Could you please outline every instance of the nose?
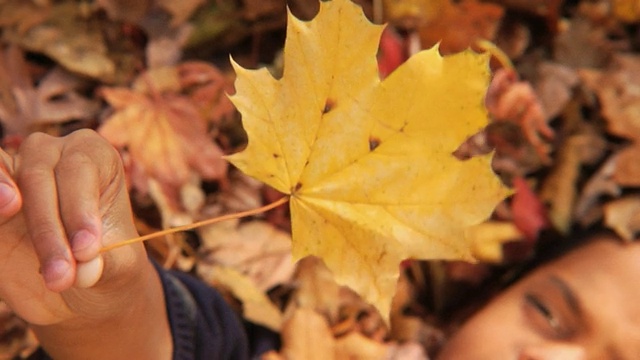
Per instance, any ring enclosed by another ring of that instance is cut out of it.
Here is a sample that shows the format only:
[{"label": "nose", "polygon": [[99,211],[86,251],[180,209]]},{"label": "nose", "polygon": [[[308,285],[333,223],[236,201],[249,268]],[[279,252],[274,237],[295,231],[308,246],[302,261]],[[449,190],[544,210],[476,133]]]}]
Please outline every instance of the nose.
[{"label": "nose", "polygon": [[580,346],[571,344],[541,344],[539,345],[529,346],[523,349],[520,354],[518,360],[586,360],[586,352],[584,348]]}]

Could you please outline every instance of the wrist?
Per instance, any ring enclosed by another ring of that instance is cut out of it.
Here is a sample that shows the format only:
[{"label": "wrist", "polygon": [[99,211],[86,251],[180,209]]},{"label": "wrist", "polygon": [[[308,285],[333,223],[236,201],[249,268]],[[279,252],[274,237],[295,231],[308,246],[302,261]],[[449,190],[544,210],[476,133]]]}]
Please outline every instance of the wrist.
[{"label": "wrist", "polygon": [[85,304],[93,304],[95,311],[83,310],[70,319],[49,326],[34,326],[34,330],[45,350],[54,358],[75,359],[102,359],[125,358],[148,359],[170,359],[172,349],[172,340],[167,317],[162,287],[158,274],[149,261],[141,261],[136,273],[130,276],[106,279],[104,284],[99,284],[89,297],[85,296],[81,301]]}]

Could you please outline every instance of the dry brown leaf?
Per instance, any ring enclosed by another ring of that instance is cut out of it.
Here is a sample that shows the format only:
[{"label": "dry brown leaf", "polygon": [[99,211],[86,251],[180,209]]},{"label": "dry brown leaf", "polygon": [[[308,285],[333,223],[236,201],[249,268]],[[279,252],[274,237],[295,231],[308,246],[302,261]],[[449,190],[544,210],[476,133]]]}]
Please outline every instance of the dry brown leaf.
[{"label": "dry brown leaf", "polygon": [[438,17],[429,22],[419,29],[422,48],[429,48],[440,42],[439,49],[442,54],[449,54],[462,51],[473,45],[479,39],[493,40],[503,15],[503,10],[500,6],[475,0],[463,0],[454,5],[447,6]]},{"label": "dry brown leaf", "polygon": [[522,132],[544,162],[550,162],[549,153],[550,147],[543,139],[552,139],[555,135],[553,130],[547,123],[549,119],[545,114],[539,99],[529,82],[520,80],[517,73],[512,69],[504,68],[497,70],[488,89],[485,102],[488,110],[494,121],[499,122],[511,122],[516,124],[521,128]]},{"label": "dry brown leaf", "polygon": [[181,60],[183,49],[193,31],[193,26],[187,23],[176,26],[170,26],[170,19],[166,16],[152,13],[140,20],[139,24],[147,35],[148,39],[145,51],[147,68],[157,68],[165,66],[174,66]]},{"label": "dry brown leaf", "polygon": [[583,17],[577,16],[571,20],[555,39],[555,44],[554,59],[560,63],[573,68],[597,68],[605,66],[610,60],[613,52],[612,46],[609,41],[605,29],[600,25],[593,24],[590,20]]},{"label": "dry brown leaf", "polygon": [[5,0],[0,2],[0,26],[4,28],[9,27],[13,27],[18,34],[22,35],[27,31],[33,27],[45,21],[51,15],[51,8],[50,4],[40,5],[30,1],[17,0],[9,1]]},{"label": "dry brown leaf", "polygon": [[181,87],[188,93],[190,98],[198,108],[202,116],[214,123],[218,123],[223,120],[232,118],[236,112],[235,107],[226,95],[233,92],[233,79],[226,75],[216,68],[205,62],[197,61],[190,61],[180,64],[178,67]]},{"label": "dry brown leaf", "polygon": [[287,313],[293,311],[299,307],[313,309],[319,313],[325,315],[332,324],[337,320],[340,304],[340,287],[333,278],[333,276],[321,260],[315,257],[308,257],[300,260],[297,264],[296,273],[294,277],[294,282],[296,289],[290,302],[291,306],[287,309]]},{"label": "dry brown leaf", "polygon": [[[264,187],[264,184],[238,171],[231,170],[226,180],[227,184],[220,192],[210,195],[209,203],[202,210],[202,216],[207,218],[231,213],[235,213],[249,210],[257,208],[263,205],[262,191]],[[282,196],[278,193],[278,198],[270,199],[265,199],[266,203],[275,201]],[[271,213],[266,213],[267,217]]]},{"label": "dry brown leaf", "polygon": [[96,5],[105,10],[110,19],[117,21],[122,21],[131,23],[135,23],[144,17],[152,4],[152,0],[138,0],[134,1],[126,0],[96,0]]},{"label": "dry brown leaf", "polygon": [[536,80],[534,86],[537,96],[541,104],[547,121],[559,116],[573,96],[573,88],[579,84],[579,78],[577,72],[569,67],[553,62],[543,62],[538,66],[537,71],[538,78]]},{"label": "dry brown leaf", "polygon": [[540,16],[550,16],[557,13],[562,2],[561,0],[497,0],[496,2],[508,8],[526,12]]},{"label": "dry brown leaf", "polygon": [[601,219],[603,215],[603,211],[601,206],[599,206],[599,202],[602,197],[606,195],[614,197],[620,196],[621,192],[620,186],[614,181],[613,176],[617,166],[617,156],[614,155],[608,159],[588,181],[583,188],[580,197],[576,203],[574,214],[577,221],[584,226],[588,226]]},{"label": "dry brown leaf", "polygon": [[197,266],[197,272],[203,276],[219,265],[235,269],[252,280],[256,287],[262,291],[266,291],[279,284],[287,282],[293,274],[295,266],[291,254],[291,235],[277,229],[271,224],[261,221],[240,222],[228,221],[198,229],[202,242],[200,250],[203,254]]},{"label": "dry brown leaf", "polygon": [[640,230],[640,196],[629,196],[614,200],[605,204],[604,208],[605,220],[605,224],[612,229],[623,239],[627,241],[633,241]]},{"label": "dry brown leaf", "polygon": [[[222,151],[213,141],[207,131],[208,125],[197,107],[188,96],[174,91],[159,92],[167,83],[174,84],[178,70],[158,69],[143,73],[139,78],[138,83],[143,83],[147,78],[147,87],[121,88],[102,88],[102,96],[116,111],[101,126],[98,131],[117,148],[125,148],[148,176],[155,178],[162,183],[171,186],[178,187],[187,182],[193,171],[204,179],[220,179],[226,175],[227,163],[222,158]],[[166,78],[170,80],[156,80]]]},{"label": "dry brown leaf", "polygon": [[384,19],[394,25],[408,29],[414,29],[433,21],[439,16],[441,16],[445,10],[452,6],[449,0],[383,0]]},{"label": "dry brown leaf", "polygon": [[614,135],[629,139],[640,139],[640,123],[638,119],[640,112],[640,93],[637,89],[640,85],[640,56],[617,54],[614,59],[611,67],[604,71],[586,70],[580,71],[580,75],[586,87],[597,94],[602,108],[602,113],[607,121],[607,131]]},{"label": "dry brown leaf", "polygon": [[36,87],[32,78],[29,73],[21,50],[16,46],[10,46],[0,53],[0,100],[0,120],[4,126],[5,133],[11,135],[25,135],[33,131],[37,125],[42,124],[59,123],[74,120],[84,120],[93,118],[99,110],[99,104],[80,95],[76,91],[83,83],[79,78],[59,68],[55,68],[50,71],[41,79]]},{"label": "dry brown leaf", "polygon": [[281,336],[283,343],[282,353],[286,359],[325,360],[330,360],[335,359],[335,341],[325,317],[319,314],[313,310],[305,307],[301,307],[294,310],[292,314],[286,321],[281,332]]},{"label": "dry brown leaf", "polygon": [[621,186],[626,187],[640,187],[640,139],[636,143],[619,151],[617,155],[616,167],[613,176],[614,180]]},{"label": "dry brown leaf", "polygon": [[182,24],[189,19],[196,9],[198,9],[201,5],[205,3],[205,0],[182,0],[178,1],[172,0],[156,0],[156,4],[160,7],[164,9],[172,15],[171,27],[176,27]]},{"label": "dry brown leaf", "polygon": [[555,158],[555,164],[551,174],[544,181],[540,194],[540,199],[549,204],[549,217],[551,222],[555,228],[562,232],[567,232],[571,225],[573,218],[574,205],[577,195],[576,183],[579,177],[581,163],[580,159],[581,143],[575,136],[571,136],[560,148]]},{"label": "dry brown leaf", "polygon": [[611,169],[607,169],[606,172],[601,173],[602,179],[596,180],[600,183],[594,183],[588,193],[582,193],[583,197],[578,202],[578,183],[580,176],[580,171],[583,165],[593,165],[599,161],[606,150],[607,145],[600,134],[590,126],[583,124],[578,124],[577,132],[566,139],[560,148],[555,158],[554,168],[544,181],[540,194],[540,199],[549,204],[549,217],[556,229],[566,232],[574,221],[579,220],[583,222],[595,215],[588,207],[596,202],[601,191],[609,191],[608,179],[611,175]]},{"label": "dry brown leaf", "polygon": [[108,82],[114,78],[116,69],[114,63],[109,57],[99,22],[91,21],[82,15],[80,7],[76,2],[67,1],[54,4],[52,12],[45,22],[32,27],[22,35],[16,28],[5,28],[5,37],[11,41],[19,44],[28,50],[46,55],[68,70],[103,81]]},{"label": "dry brown leaf", "polygon": [[215,286],[221,286],[229,289],[234,296],[242,302],[243,317],[252,322],[266,327],[277,332],[281,330],[283,322],[283,317],[280,311],[269,299],[262,290],[257,288],[253,280],[234,269],[222,266],[215,266],[201,278]]},{"label": "dry brown leaf", "polygon": [[250,21],[255,21],[260,18],[267,17],[274,17],[279,15],[284,16],[286,12],[287,3],[283,1],[279,0],[243,0],[243,17]]}]

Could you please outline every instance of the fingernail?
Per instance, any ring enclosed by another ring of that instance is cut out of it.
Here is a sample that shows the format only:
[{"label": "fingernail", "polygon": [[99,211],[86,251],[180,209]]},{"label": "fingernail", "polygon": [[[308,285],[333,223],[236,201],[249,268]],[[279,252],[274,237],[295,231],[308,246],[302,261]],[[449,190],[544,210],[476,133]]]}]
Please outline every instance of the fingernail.
[{"label": "fingernail", "polygon": [[89,231],[84,229],[79,231],[74,234],[71,240],[71,244],[72,250],[75,253],[85,250],[94,244],[95,240],[95,236]]},{"label": "fingernail", "polygon": [[80,288],[88,288],[94,286],[100,279],[103,270],[104,264],[102,256],[98,255],[98,256],[86,262],[77,263],[76,273],[76,277],[74,285]]},{"label": "fingernail", "polygon": [[7,206],[13,202],[16,197],[16,192],[14,188],[15,187],[10,186],[9,184],[0,182],[0,209],[1,209]]},{"label": "fingernail", "polygon": [[65,259],[61,258],[55,258],[46,262],[46,263],[43,269],[43,277],[47,286],[56,290],[58,281],[64,278],[64,277],[71,269],[70,264]]}]

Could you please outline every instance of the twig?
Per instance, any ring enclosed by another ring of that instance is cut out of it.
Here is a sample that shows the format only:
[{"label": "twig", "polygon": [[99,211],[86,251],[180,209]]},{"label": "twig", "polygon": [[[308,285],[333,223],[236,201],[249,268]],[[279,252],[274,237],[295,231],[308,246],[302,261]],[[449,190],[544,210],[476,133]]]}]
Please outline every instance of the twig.
[{"label": "twig", "polygon": [[185,231],[212,224],[228,220],[240,218],[265,212],[285,203],[289,200],[289,196],[284,196],[278,200],[264,206],[254,209],[232,214],[230,214],[208,219],[202,221],[156,232],[142,236],[126,240],[105,246],[99,251],[102,253],[124,246],[131,244],[148,240],[154,238],[182,231]]}]

